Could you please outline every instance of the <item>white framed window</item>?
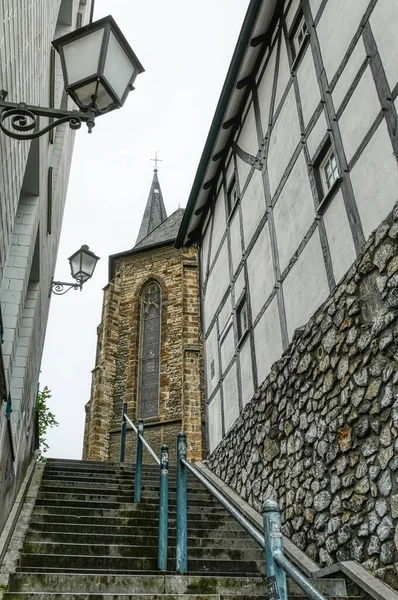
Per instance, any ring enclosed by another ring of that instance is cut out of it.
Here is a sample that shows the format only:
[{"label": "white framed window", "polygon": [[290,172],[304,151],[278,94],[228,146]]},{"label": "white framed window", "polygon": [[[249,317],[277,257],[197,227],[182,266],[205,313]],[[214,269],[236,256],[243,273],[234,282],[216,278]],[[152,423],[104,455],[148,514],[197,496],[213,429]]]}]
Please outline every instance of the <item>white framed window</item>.
[{"label": "white framed window", "polygon": [[248,304],[245,295],[237,307],[236,315],[237,321],[238,340],[240,340],[249,328],[248,309]]},{"label": "white framed window", "polygon": [[322,161],[320,165],[320,171],[322,186],[325,195],[332,187],[335,182],[339,177],[338,167],[335,155],[333,148],[330,148]]},{"label": "white framed window", "polygon": [[295,57],[297,56],[305,41],[307,37],[308,32],[306,23],[303,14],[300,19],[297,27],[294,32],[292,39],[293,44],[294,56]]}]

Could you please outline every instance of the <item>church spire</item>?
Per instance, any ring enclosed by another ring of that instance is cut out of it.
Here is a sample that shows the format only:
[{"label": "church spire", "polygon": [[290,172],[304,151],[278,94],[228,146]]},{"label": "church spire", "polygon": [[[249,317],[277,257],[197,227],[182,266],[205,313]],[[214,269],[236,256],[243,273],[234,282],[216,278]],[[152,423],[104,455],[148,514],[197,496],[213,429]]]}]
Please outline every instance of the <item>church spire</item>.
[{"label": "church spire", "polygon": [[167,217],[157,173],[157,162],[160,160],[156,158],[154,173],[149,195],[136,242],[136,245],[162,223]]}]

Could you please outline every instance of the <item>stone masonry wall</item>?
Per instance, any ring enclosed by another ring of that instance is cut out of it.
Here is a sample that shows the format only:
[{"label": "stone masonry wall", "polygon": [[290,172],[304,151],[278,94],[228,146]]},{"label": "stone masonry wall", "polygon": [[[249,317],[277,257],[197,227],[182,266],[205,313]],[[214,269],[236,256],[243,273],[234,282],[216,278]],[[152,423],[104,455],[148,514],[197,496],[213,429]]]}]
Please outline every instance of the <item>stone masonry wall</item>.
[{"label": "stone masonry wall", "polygon": [[261,513],[264,499],[277,498],[282,511],[283,533],[312,558],[324,566],[339,561],[354,559],[394,587],[398,588],[397,554],[398,538],[398,279],[398,206],[370,238],[361,255],[331,296],[320,308],[306,326],[296,331],[293,341],[243,412],[209,459],[209,467]]}]

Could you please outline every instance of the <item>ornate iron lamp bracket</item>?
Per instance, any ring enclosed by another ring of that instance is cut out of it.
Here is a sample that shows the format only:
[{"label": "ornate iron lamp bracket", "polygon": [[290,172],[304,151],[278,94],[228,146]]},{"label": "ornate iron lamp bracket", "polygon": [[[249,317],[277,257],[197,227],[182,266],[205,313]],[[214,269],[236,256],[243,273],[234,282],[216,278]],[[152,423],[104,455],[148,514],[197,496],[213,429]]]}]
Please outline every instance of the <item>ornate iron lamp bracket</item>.
[{"label": "ornate iron lamp bracket", "polygon": [[[22,103],[13,103],[4,101],[8,93],[4,90],[0,90],[0,129],[8,136],[14,139],[21,140],[31,140],[40,137],[61,124],[69,122],[70,128],[74,130],[80,129],[82,122],[87,124],[88,132],[91,133],[95,123],[95,117],[98,111],[90,109],[84,112],[63,110],[33,106]],[[47,117],[53,120],[49,125],[40,130],[38,128],[40,116]]]},{"label": "ornate iron lamp bracket", "polygon": [[69,291],[71,289],[78,290],[78,289],[82,290],[82,283],[73,283],[57,281],[52,280],[51,284],[50,293],[50,297],[52,292],[56,295],[62,295]]}]

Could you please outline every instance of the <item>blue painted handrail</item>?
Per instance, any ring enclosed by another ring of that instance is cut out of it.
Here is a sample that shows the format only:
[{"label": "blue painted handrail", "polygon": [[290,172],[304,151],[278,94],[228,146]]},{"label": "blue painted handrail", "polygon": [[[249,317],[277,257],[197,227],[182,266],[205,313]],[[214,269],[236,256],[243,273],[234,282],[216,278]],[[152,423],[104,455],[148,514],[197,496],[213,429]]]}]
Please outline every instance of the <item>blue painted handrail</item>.
[{"label": "blue painted handrail", "polygon": [[167,552],[168,530],[168,480],[169,458],[168,445],[162,445],[160,457],[160,481],[159,504],[159,521],[158,544],[158,569],[162,571],[167,571]]},{"label": "blue painted handrail", "polygon": [[177,444],[177,529],[176,568],[177,572],[185,573],[187,569],[187,540],[186,531],[187,517],[186,494],[186,471],[188,470],[199,480],[242,526],[265,551],[266,567],[266,572],[269,584],[268,600],[287,600],[287,593],[285,573],[289,575],[301,588],[310,600],[327,600],[325,596],[316,589],[312,584],[283,554],[283,539],[280,527],[280,512],[277,502],[268,500],[264,504],[264,534],[252,525],[221,492],[196,469],[186,458],[186,435],[179,432]]},{"label": "blue painted handrail", "polygon": [[126,433],[126,419],[127,407],[127,403],[123,403],[122,414],[121,434],[120,449],[120,462],[124,462],[125,456]]},{"label": "blue painted handrail", "polygon": [[187,507],[186,460],[186,433],[179,432],[177,439],[177,492],[176,515],[176,569],[178,573],[186,573],[187,569]]},{"label": "blue painted handrail", "polygon": [[144,423],[142,419],[138,419],[138,429],[127,415],[127,405],[125,402],[123,406],[121,432],[120,455],[120,461],[123,462],[125,457],[126,431],[127,421],[137,436],[136,459],[134,494],[134,503],[141,503],[142,477],[142,470],[143,448],[145,447],[160,468],[159,510],[158,551],[158,568],[163,571],[167,570],[168,532],[168,465],[169,461],[168,452],[168,448],[165,444],[161,448],[160,459],[144,437]]}]

